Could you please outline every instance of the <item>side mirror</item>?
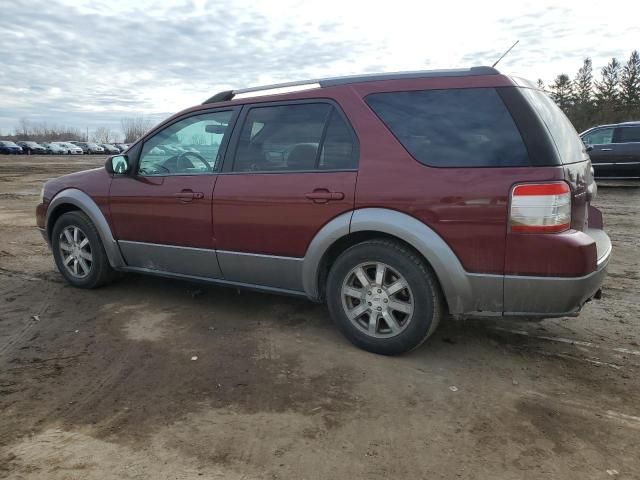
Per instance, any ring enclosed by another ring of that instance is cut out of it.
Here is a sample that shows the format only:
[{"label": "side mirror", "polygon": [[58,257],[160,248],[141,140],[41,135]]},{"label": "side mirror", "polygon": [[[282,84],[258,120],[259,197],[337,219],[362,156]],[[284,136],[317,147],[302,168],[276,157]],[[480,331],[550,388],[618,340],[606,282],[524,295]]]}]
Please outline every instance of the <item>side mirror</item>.
[{"label": "side mirror", "polygon": [[112,175],[126,175],[129,171],[130,167],[127,155],[115,155],[108,158],[105,164],[105,168],[108,173]]},{"label": "side mirror", "polygon": [[592,151],[594,147],[591,145],[587,144],[585,147],[586,152],[588,152]]}]

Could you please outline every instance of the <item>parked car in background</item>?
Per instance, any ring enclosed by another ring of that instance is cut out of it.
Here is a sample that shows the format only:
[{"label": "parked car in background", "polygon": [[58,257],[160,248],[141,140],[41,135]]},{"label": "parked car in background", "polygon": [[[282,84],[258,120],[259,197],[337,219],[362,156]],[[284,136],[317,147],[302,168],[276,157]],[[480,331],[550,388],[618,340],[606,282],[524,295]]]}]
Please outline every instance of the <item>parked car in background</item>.
[{"label": "parked car in background", "polygon": [[98,144],[103,148],[104,152],[104,153],[111,154],[116,154],[120,153],[120,150],[115,146],[111,144],[107,144],[105,143],[103,144]]},{"label": "parked car in background", "polygon": [[640,179],[640,121],[597,126],[591,128],[580,134],[583,141],[588,148],[596,178],[609,179]]},{"label": "parked car in background", "polygon": [[52,142],[60,146],[64,149],[65,149],[65,153],[71,155],[84,154],[83,149],[76,145],[70,142]]},{"label": "parked car in background", "polygon": [[0,153],[7,154],[19,154],[23,153],[22,147],[21,147],[12,141],[0,140]]},{"label": "parked car in background", "polygon": [[113,144],[119,149],[120,153],[123,152],[129,148],[129,146],[128,144],[120,143],[116,143],[118,144]]},{"label": "parked car in background", "polygon": [[104,153],[104,148],[93,142],[88,142],[72,141],[73,144],[81,148],[85,154],[100,154]]},{"label": "parked car in background", "polygon": [[15,142],[22,148],[24,154],[46,154],[46,148],[39,144],[33,141],[19,141]]},{"label": "parked car in background", "polygon": [[363,349],[382,354],[401,354],[422,344],[445,316],[545,318],[577,315],[586,301],[598,297],[612,249],[599,210],[591,206],[596,190],[586,149],[572,125],[555,103],[531,82],[503,75],[491,67],[355,76],[223,92],[162,122],[131,146],[126,155],[110,156],[104,167],[47,181],[36,213],[37,223],[51,248],[57,267],[69,284],[82,288],[95,288],[113,279],[115,271],[146,273],[289,294],[326,302],[332,318],[348,339]]},{"label": "parked car in background", "polygon": [[46,149],[46,153],[51,154],[63,154],[67,153],[64,147],[54,142],[48,142],[40,144]]}]

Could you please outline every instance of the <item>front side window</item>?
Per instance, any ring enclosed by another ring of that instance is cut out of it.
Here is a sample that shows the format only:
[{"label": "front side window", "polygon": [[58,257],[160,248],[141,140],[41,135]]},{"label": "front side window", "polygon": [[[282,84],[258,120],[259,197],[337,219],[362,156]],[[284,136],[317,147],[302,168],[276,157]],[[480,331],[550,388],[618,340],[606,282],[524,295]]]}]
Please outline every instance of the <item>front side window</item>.
[{"label": "front side window", "polygon": [[612,143],[612,139],[614,130],[613,128],[602,128],[589,133],[585,135],[583,140],[585,144],[590,145],[595,145],[608,144]]},{"label": "front side window", "polygon": [[233,114],[232,110],[195,115],[179,121],[165,128],[144,143],[140,157],[138,172],[140,176],[195,175],[209,174],[217,170],[220,160],[219,151]]},{"label": "front side window", "polygon": [[365,98],[369,106],[416,160],[428,166],[439,167],[484,167],[529,166],[528,153],[518,130],[510,114],[494,88],[471,88],[467,89],[456,89],[394,92],[371,94]]},{"label": "front side window", "polygon": [[247,114],[240,136],[233,168],[236,172],[274,172],[352,169],[356,167],[354,140],[350,129],[332,105],[325,103],[306,103],[298,104],[257,107],[251,108]]},{"label": "front side window", "polygon": [[615,143],[621,143],[640,142],[640,126],[633,126],[631,127],[620,127],[617,129]]}]

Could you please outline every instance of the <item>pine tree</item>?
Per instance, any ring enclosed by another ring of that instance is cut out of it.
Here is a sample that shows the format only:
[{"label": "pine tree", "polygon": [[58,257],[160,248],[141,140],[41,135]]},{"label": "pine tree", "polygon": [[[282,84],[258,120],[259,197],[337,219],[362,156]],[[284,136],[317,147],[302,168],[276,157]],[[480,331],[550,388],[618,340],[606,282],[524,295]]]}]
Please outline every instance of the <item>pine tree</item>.
[{"label": "pine tree", "polygon": [[538,89],[543,90],[545,90],[545,86],[543,81],[540,77],[537,81],[537,85]]},{"label": "pine tree", "polygon": [[592,60],[588,57],[584,59],[583,66],[579,69],[574,82],[575,88],[575,99],[577,104],[583,106],[590,106],[592,102],[592,90],[593,86],[592,65]]},{"label": "pine tree", "polygon": [[620,99],[622,106],[627,113],[631,115],[636,114],[640,112],[640,53],[635,49],[631,54],[629,59],[623,68],[620,81]]},{"label": "pine tree", "polygon": [[610,62],[601,70],[602,79],[600,82],[596,81],[595,84],[595,99],[596,103],[599,108],[608,107],[614,108],[617,104],[619,99],[619,90],[620,72],[621,66],[619,62],[616,58],[612,58]]},{"label": "pine tree", "polygon": [[573,83],[567,74],[559,74],[556,78],[550,88],[551,92],[551,96],[556,103],[563,111],[568,112],[574,101],[574,90]]},{"label": "pine tree", "polygon": [[585,129],[591,125],[594,111],[593,106],[593,86],[592,63],[591,59],[587,57],[583,62],[583,66],[579,69],[574,81],[575,91],[574,99],[575,103],[571,112],[574,125],[578,131]]}]

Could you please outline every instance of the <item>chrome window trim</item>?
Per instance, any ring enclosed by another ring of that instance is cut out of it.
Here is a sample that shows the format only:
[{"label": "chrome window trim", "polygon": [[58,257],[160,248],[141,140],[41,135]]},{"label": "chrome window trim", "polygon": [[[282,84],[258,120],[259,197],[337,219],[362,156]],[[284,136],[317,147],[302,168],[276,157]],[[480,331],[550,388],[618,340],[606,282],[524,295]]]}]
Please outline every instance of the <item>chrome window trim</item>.
[{"label": "chrome window trim", "polygon": [[268,171],[239,171],[219,172],[218,175],[261,175],[268,174],[266,175],[283,174],[306,174],[313,173],[317,174],[328,173],[340,173],[349,172],[356,173],[359,171],[356,169],[327,169],[325,170],[290,170]]},{"label": "chrome window trim", "polygon": [[604,166],[619,165],[623,166],[624,165],[640,165],[640,162],[592,162],[593,167],[598,166]]}]

